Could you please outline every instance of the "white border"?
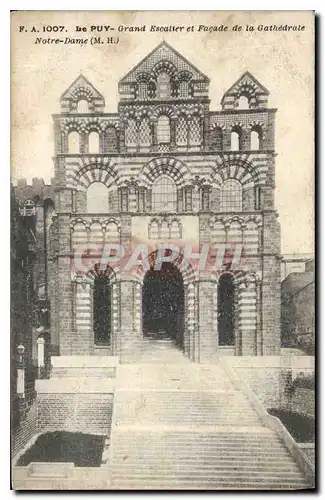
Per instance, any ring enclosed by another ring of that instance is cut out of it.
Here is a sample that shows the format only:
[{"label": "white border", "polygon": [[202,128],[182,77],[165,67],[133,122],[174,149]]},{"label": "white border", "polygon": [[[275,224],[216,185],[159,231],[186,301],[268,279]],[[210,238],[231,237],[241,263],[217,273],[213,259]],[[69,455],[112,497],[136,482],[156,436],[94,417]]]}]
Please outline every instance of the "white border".
[{"label": "white border", "polygon": [[[1,313],[0,320],[3,342],[1,346],[2,359],[0,364],[3,392],[1,413],[1,463],[0,486],[1,498],[6,499],[16,493],[9,491],[10,449],[9,416],[9,356],[10,324],[9,320],[10,302],[10,277],[9,252],[10,238],[9,215],[9,186],[10,178],[9,174],[10,156],[10,104],[9,97],[10,63],[9,57],[10,39],[9,10],[162,10],[198,10],[198,6],[202,10],[315,10],[317,15],[321,17],[325,13],[324,3],[319,0],[315,1],[312,6],[310,1],[295,0],[294,7],[292,2],[281,0],[273,0],[269,5],[255,1],[246,1],[243,7],[243,1],[229,0],[224,5],[218,5],[214,2],[203,0],[196,2],[187,0],[186,4],[172,0],[168,0],[152,2],[141,0],[135,3],[130,0],[120,0],[113,5],[108,2],[96,0],[91,2],[79,0],[77,3],[70,0],[59,0],[46,2],[38,0],[28,2],[21,0],[17,0],[13,6],[10,2],[2,2],[0,8],[1,64],[2,110],[1,131],[2,148],[1,163],[1,194],[0,198],[2,219],[1,230],[2,241],[1,248],[2,277],[1,296]],[[318,63],[318,73],[320,76],[324,58],[324,35],[320,32],[318,50],[321,57]],[[321,107],[319,119],[318,141],[321,145],[325,138],[321,124],[324,113],[324,99],[320,99]],[[323,248],[322,241],[324,235],[322,224],[324,216],[324,203],[321,203],[318,224],[318,229],[321,235],[319,249]],[[319,325],[318,338],[318,357],[322,359],[324,343],[320,342],[323,331],[323,325]],[[322,171],[324,167],[322,160],[322,151],[320,151],[319,162],[318,184],[324,187]],[[319,312],[325,309],[325,300],[323,296],[319,304]],[[323,265],[321,269],[320,284],[325,278],[325,273]],[[319,373],[319,388],[324,380],[324,373]],[[318,480],[322,488],[322,471],[318,470]],[[323,433],[322,442],[318,444],[322,452],[325,438]],[[93,497],[97,493],[90,493],[86,496]],[[324,19],[320,19],[318,29],[322,23]],[[47,494],[44,493],[37,496],[41,498]],[[318,360],[320,371],[322,363]],[[267,9],[260,9],[262,4]],[[321,462],[321,452],[318,457]],[[297,493],[300,498],[304,495]],[[227,7],[217,9],[216,7]],[[66,493],[62,494],[68,498]]]}]

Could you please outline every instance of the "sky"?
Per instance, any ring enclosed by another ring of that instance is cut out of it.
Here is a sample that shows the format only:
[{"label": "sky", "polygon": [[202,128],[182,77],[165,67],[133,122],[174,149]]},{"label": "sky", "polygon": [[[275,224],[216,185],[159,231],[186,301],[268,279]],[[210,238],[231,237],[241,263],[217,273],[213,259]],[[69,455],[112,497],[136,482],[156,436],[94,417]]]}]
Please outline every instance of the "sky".
[{"label": "sky", "polygon": [[[275,141],[276,147],[276,183],[275,202],[281,225],[281,245],[283,253],[311,253],[314,248],[314,51],[313,15],[309,12],[231,11],[127,12],[20,11],[12,14],[11,37],[11,173],[13,181],[23,177],[29,182],[35,177],[42,177],[47,184],[53,176],[53,156],[54,152],[52,114],[60,112],[59,98],[81,71],[105,97],[107,112],[116,112],[118,100],[117,82],[164,39],[210,78],[210,110],[221,110],[220,101],[225,91],[246,71],[250,71],[270,92],[269,107],[277,108]],[[89,38],[93,35],[107,37],[102,33],[89,33],[90,26],[109,26],[115,28],[108,36],[119,36],[119,43],[95,45],[35,44],[36,37],[48,38],[69,37]],[[258,26],[268,27],[274,25],[306,26],[304,31],[259,31]],[[151,25],[161,26],[185,26],[182,32],[149,32]],[[118,26],[125,28],[146,25],[146,32],[117,31]],[[64,34],[42,31],[48,26],[64,26]],[[86,32],[76,33],[76,25],[88,28]],[[255,30],[247,31],[245,26],[252,26]],[[236,25],[242,27],[241,31],[233,30]],[[199,25],[209,29],[198,31]],[[32,32],[33,25],[40,33]],[[22,25],[28,31],[19,31]],[[228,25],[228,31],[220,30]],[[193,25],[194,31],[186,30]],[[212,27],[220,27],[215,32]]]}]

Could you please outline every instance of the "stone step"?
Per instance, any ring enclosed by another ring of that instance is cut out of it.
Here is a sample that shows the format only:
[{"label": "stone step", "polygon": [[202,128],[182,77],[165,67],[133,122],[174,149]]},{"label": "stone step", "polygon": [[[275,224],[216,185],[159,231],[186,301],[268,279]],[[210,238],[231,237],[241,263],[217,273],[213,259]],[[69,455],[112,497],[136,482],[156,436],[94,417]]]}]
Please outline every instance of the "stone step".
[{"label": "stone step", "polygon": [[271,443],[264,441],[260,443],[256,440],[249,443],[240,440],[236,441],[215,440],[210,442],[207,439],[206,442],[194,440],[180,440],[169,441],[168,443],[151,443],[145,440],[143,443],[137,442],[127,442],[121,441],[115,443],[115,449],[118,450],[139,451],[149,453],[155,453],[158,451],[164,452],[166,454],[176,451],[189,451],[193,450],[194,453],[200,452],[204,453],[211,452],[217,452],[220,450],[224,451],[236,449],[238,453],[243,454],[255,452],[257,451],[264,452],[270,455],[275,452],[288,452],[284,446],[279,440]]},{"label": "stone step", "polygon": [[278,479],[304,481],[303,477],[299,471],[286,470],[282,471],[271,470],[269,471],[253,469],[240,469],[236,470],[228,469],[217,471],[219,470],[211,470],[199,469],[195,472],[191,470],[170,470],[166,469],[162,466],[161,470],[136,470],[133,472],[127,468],[117,470],[113,469],[112,474],[114,478],[119,477],[126,478],[139,477],[143,478],[154,479],[160,476],[164,478],[187,479],[193,478],[197,479],[200,478],[205,479],[228,478],[226,479],[234,478],[234,479],[242,477],[245,479],[249,478],[249,480],[270,479]]},{"label": "stone step", "polygon": [[163,481],[161,479],[146,481],[139,479],[132,479],[130,480],[122,479],[119,481],[112,481],[111,485],[111,489],[130,490],[130,489],[139,490],[196,490],[253,490],[303,490],[309,487],[305,481],[281,482],[277,479],[271,482],[267,480],[258,482],[241,480],[235,481],[233,479],[229,480],[220,480],[216,481],[212,479],[206,482],[195,480],[175,481],[173,482],[169,480]]},{"label": "stone step", "polygon": [[120,467],[115,467],[111,468],[113,473],[125,472],[126,474],[143,472],[144,473],[161,473],[162,469],[166,473],[190,472],[194,474],[203,472],[217,473],[224,472],[235,472],[252,471],[258,472],[262,471],[279,473],[279,472],[284,474],[291,473],[301,475],[301,472],[297,465],[293,464],[275,463],[261,463],[251,462],[244,464],[241,462],[227,461],[227,462],[220,460],[216,462],[214,461],[208,464],[203,462],[199,463],[194,461],[190,462],[183,462],[165,463],[169,461],[151,461],[139,463],[129,463],[126,461],[122,464],[123,472]]},{"label": "stone step", "polygon": [[[163,455],[163,460],[166,461],[168,460],[173,461],[181,460],[185,462],[192,463],[198,462],[204,460],[211,462],[217,462],[221,461],[225,462],[229,461],[248,460],[250,463],[255,461],[262,462],[262,458],[265,462],[269,457],[271,461],[286,461],[283,457],[288,457],[290,463],[290,455],[283,455],[280,450],[276,453],[272,453],[271,457],[266,453],[259,452],[258,450],[251,450],[251,453],[244,453],[236,455],[235,450],[228,452],[224,449],[221,449],[220,452],[210,453],[199,452],[191,454],[189,450],[187,455],[184,454],[188,451],[183,449],[182,452],[177,452]],[[125,460],[132,461],[155,461],[155,454],[145,453],[129,453],[125,450],[119,450],[115,452],[112,455],[115,461],[124,462]],[[293,463],[291,458],[291,463]]]}]

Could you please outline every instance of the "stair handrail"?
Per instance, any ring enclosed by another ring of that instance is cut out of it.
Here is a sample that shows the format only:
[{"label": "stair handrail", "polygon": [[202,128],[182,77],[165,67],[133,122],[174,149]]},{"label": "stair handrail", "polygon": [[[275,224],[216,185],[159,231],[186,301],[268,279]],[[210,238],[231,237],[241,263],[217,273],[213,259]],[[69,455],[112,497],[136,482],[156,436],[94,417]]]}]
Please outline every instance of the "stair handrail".
[{"label": "stair handrail", "polygon": [[303,473],[307,481],[312,485],[314,485],[315,477],[315,467],[306,455],[302,451],[292,436],[283,424],[280,419],[269,414],[254,392],[243,379],[239,377],[233,369],[227,362],[225,358],[220,359],[220,363],[223,367],[231,380],[237,388],[243,392],[265,425],[275,431],[277,435],[281,438],[290,453]]}]

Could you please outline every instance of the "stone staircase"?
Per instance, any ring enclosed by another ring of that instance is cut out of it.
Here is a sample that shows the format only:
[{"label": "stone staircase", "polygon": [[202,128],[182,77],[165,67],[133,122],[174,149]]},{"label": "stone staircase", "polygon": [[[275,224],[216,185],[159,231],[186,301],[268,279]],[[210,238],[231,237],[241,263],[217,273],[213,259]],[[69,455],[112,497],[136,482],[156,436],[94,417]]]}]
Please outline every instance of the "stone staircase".
[{"label": "stone staircase", "polygon": [[111,439],[111,489],[187,490],[260,489],[303,489],[308,487],[306,480],[290,454],[275,432],[265,427],[257,414],[243,393],[235,389],[225,372],[219,365],[201,365],[192,363],[176,364],[152,364],[148,363],[133,365],[119,365],[117,372]]}]

